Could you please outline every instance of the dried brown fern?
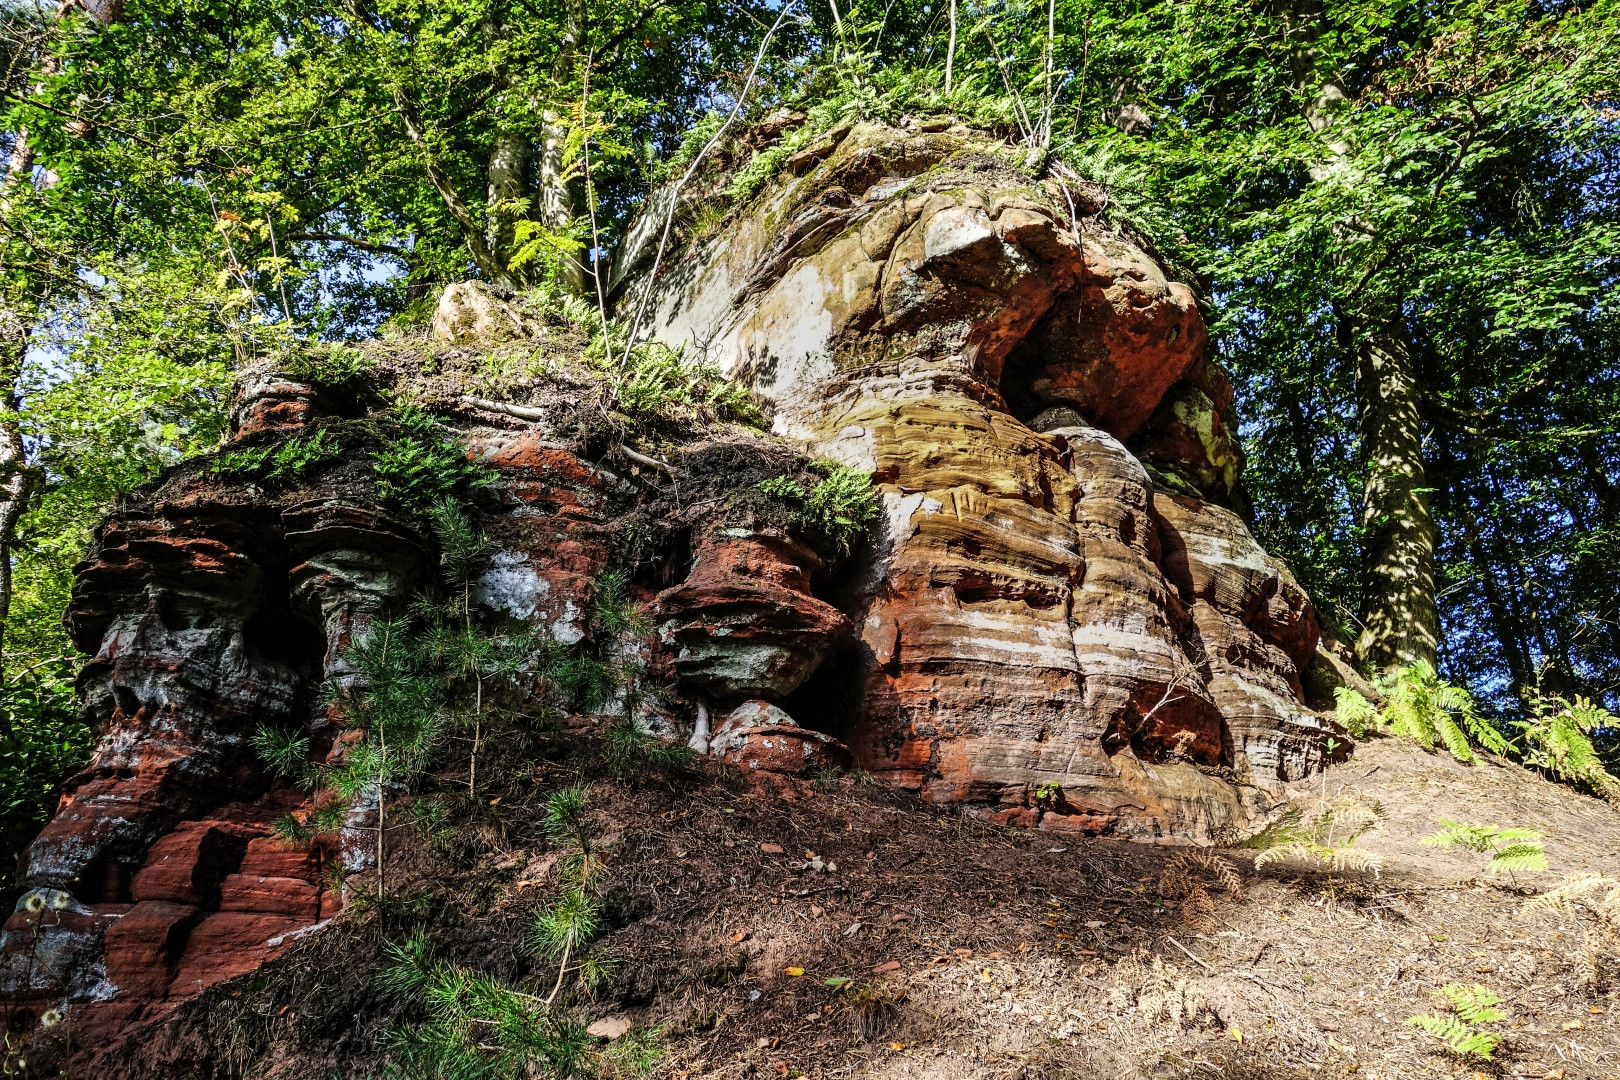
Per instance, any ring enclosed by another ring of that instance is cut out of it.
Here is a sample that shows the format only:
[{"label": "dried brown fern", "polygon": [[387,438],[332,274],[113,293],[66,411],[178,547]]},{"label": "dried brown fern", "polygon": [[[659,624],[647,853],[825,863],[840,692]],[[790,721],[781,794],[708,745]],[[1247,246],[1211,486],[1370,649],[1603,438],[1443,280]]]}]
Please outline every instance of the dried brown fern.
[{"label": "dried brown fern", "polygon": [[1353,846],[1360,837],[1380,824],[1385,815],[1382,803],[1358,792],[1342,792],[1332,799],[1322,798],[1314,815],[1307,821],[1297,812],[1251,840],[1249,844],[1265,848],[1254,861],[1257,869],[1270,863],[1292,858],[1322,864],[1334,872],[1359,871],[1381,872],[1382,862],[1379,856]]},{"label": "dried brown fern", "polygon": [[[1182,920],[1193,933],[1206,934],[1214,931],[1216,904],[1210,892],[1211,885],[1218,886],[1233,896],[1241,896],[1242,882],[1235,864],[1208,849],[1190,848],[1178,852],[1166,865],[1159,883],[1159,891],[1166,899],[1179,903]],[[1213,875],[1213,882],[1206,882],[1205,875]]]},{"label": "dried brown fern", "polygon": [[1220,1024],[1220,1018],[1199,987],[1157,955],[1146,955],[1138,951],[1124,957],[1115,967],[1116,988],[1110,991],[1109,996],[1116,1009],[1131,1011],[1150,1027],[1196,1028]]},{"label": "dried brown fern", "polygon": [[1608,985],[1609,968],[1614,957],[1620,953],[1620,880],[1605,874],[1584,874],[1572,878],[1564,884],[1528,901],[1523,909],[1527,913],[1542,912],[1573,918],[1581,927],[1586,939],[1579,960],[1582,972],[1576,986],[1596,992]]}]

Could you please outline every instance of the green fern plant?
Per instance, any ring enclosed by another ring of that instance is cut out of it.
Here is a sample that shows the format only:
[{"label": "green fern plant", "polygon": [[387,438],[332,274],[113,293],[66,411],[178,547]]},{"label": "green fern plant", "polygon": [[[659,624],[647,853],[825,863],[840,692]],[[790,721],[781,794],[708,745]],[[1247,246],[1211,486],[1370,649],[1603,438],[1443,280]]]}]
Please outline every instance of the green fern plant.
[{"label": "green fern plant", "polygon": [[1405,1023],[1418,1027],[1439,1039],[1450,1051],[1461,1056],[1470,1056],[1489,1061],[1502,1042],[1501,1035],[1484,1029],[1485,1025],[1500,1023],[1507,1015],[1495,1007],[1505,1000],[1483,985],[1468,986],[1454,983],[1442,987],[1440,992],[1450,1003],[1452,1012],[1448,1014],[1430,1014],[1411,1017]]},{"label": "green fern plant", "polygon": [[[624,357],[622,340],[617,346],[610,339],[594,358],[608,379],[610,396],[616,408],[633,421],[659,421],[681,425],[733,421],[759,427],[765,420],[747,387],[727,379],[715,365],[694,361],[658,342],[639,343]],[[609,337],[628,331],[624,327],[612,326]]]},{"label": "green fern plant", "polygon": [[1552,778],[1584,788],[1616,804],[1620,804],[1620,779],[1608,771],[1592,740],[1594,732],[1620,729],[1620,718],[1586,697],[1576,696],[1573,701],[1560,697],[1546,698],[1537,691],[1531,697],[1528,704],[1534,719],[1513,722],[1519,730],[1524,764]]},{"label": "green fern plant", "polygon": [[1357,691],[1347,686],[1341,686],[1334,689],[1336,718],[1353,738],[1362,739],[1379,730],[1382,720],[1377,706]]},{"label": "green fern plant", "polygon": [[412,511],[425,515],[448,498],[463,499],[472,488],[489,484],[494,475],[487,466],[469,461],[464,446],[437,433],[432,415],[413,405],[396,410],[393,419],[397,434],[372,458],[378,496],[397,503]]},{"label": "green fern plant", "polygon": [[826,459],[811,462],[809,467],[824,475],[807,490],[803,484],[788,476],[771,477],[761,482],[759,488],[762,493],[789,505],[799,521],[829,537],[840,551],[847,551],[853,541],[879,513],[878,499],[869,474]]},{"label": "green fern plant", "polygon": [[1486,869],[1493,873],[1512,873],[1520,871],[1545,871],[1548,866],[1542,834],[1535,830],[1463,823],[1442,817],[1437,823],[1441,827],[1438,831],[1419,840],[1423,845],[1442,848],[1458,848],[1490,857]]},{"label": "green fern plant", "polygon": [[[294,379],[340,395],[351,395],[360,390],[375,369],[375,360],[364,351],[337,343],[323,347],[310,346],[290,354],[281,366],[284,373]],[[427,314],[431,319],[431,310]]]},{"label": "green fern plant", "polygon": [[1307,819],[1301,811],[1292,811],[1272,826],[1246,841],[1243,846],[1263,848],[1255,861],[1256,870],[1274,862],[1290,859],[1316,863],[1334,872],[1359,871],[1381,872],[1382,864],[1380,857],[1355,846],[1360,837],[1378,826],[1385,816],[1381,802],[1349,791],[1332,799],[1322,798],[1313,814]]},{"label": "green fern plant", "polygon": [[340,455],[340,449],[324,430],[312,436],[294,438],[281,443],[227,452],[216,459],[211,467],[215,475],[230,478],[252,477],[267,482],[299,479]]},{"label": "green fern plant", "polygon": [[1337,716],[1353,736],[1363,737],[1372,732],[1391,734],[1413,740],[1430,751],[1442,745],[1458,761],[1469,765],[1476,762],[1475,746],[1495,755],[1507,755],[1512,746],[1500,730],[1479,714],[1470,692],[1441,678],[1430,663],[1421,661],[1377,682],[1385,700],[1377,707],[1356,691],[1341,687],[1335,691]]}]

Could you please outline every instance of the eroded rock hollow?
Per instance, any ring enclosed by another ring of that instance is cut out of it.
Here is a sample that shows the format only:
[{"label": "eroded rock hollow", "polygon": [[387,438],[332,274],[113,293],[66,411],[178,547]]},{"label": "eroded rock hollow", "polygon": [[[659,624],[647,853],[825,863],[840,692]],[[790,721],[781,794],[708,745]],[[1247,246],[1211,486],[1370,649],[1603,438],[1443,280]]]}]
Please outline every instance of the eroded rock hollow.
[{"label": "eroded rock hollow", "polygon": [[864,565],[845,586],[838,606],[856,626],[856,645],[799,690],[800,710],[848,742],[858,766],[939,802],[970,802],[993,820],[1144,838],[1202,838],[1244,823],[1278,782],[1302,776],[1317,761],[1325,720],[1307,705],[1301,679],[1319,649],[1312,604],[1285,567],[1258,547],[1237,510],[1240,460],[1228,378],[1206,353],[1207,333],[1191,292],[1139,247],[1091,218],[1085,187],[1035,179],[969,132],[920,132],[866,124],[824,147],[819,165],[773,188],[733,225],[688,250],[654,283],[658,333],[747,385],[773,410],[774,432],[871,475],[881,491],[885,519]]},{"label": "eroded rock hollow", "polygon": [[[628,521],[663,523],[634,583],[653,628],[638,646],[674,694],[643,721],[743,769],[773,776],[848,765],[996,822],[1168,842],[1201,842],[1254,821],[1280,786],[1318,765],[1328,721],[1307,703],[1307,668],[1329,671],[1309,598],[1243,524],[1231,385],[1210,357],[1195,297],[1143,249],[1103,226],[1086,185],[1032,177],[987,135],[863,126],[837,133],[710,236],[691,241],[650,277],[643,258],[619,290],[632,303],[649,287],[654,335],[749,388],[770,419],[773,436],[709,433],[660,462],[607,445],[583,418],[590,393],[560,377],[492,402],[435,373],[496,335],[538,332],[479,287],[451,289],[435,323],[442,350],[394,385],[428,405],[494,475],[475,512],[495,548],[472,597],[492,616],[536,627],[564,646],[589,638],[592,585],[623,556]],[[321,687],[353,678],[344,651],[380,617],[403,610],[438,562],[430,529],[384,497],[374,475],[377,403],[262,366],[242,373],[233,409],[236,446],[266,447],[320,428],[336,455],[306,478],[234,479],[207,460],[185,463],[113,510],[80,572],[67,622],[88,660],[80,680],[86,714],[102,740],[25,859],[26,893],[6,927],[0,969],[5,994],[36,1018],[67,1006],[81,1047],[124,1037],[210,985],[250,970],[343,910],[346,874],[367,870],[372,851],[365,815],[300,847],[276,838],[272,824],[308,797],[267,771],[252,742],[266,724],[304,731],[317,761],[344,753],[344,717],[321,704]],[[872,476],[883,513],[848,551],[726,499],[813,458],[830,458]]]}]

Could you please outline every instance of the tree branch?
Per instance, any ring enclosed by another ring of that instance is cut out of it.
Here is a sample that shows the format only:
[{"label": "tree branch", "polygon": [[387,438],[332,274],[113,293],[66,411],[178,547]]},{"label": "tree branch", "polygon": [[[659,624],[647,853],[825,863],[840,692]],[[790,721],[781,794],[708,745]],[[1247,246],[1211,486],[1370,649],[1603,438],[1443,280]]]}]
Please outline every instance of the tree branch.
[{"label": "tree branch", "polygon": [[426,145],[424,123],[402,86],[396,85],[391,89],[394,103],[409,138],[422,152],[424,168],[430,181],[452,216],[462,228],[466,245],[476,265],[491,280],[505,288],[514,288],[514,283],[484,239],[482,226],[456,191],[453,183]]},{"label": "tree branch", "polygon": [[414,254],[408,250],[391,245],[378,243],[343,234],[305,231],[287,234],[282,238],[288,242],[329,242],[340,243],[362,250],[379,254],[385,254],[409,262],[414,261]]}]

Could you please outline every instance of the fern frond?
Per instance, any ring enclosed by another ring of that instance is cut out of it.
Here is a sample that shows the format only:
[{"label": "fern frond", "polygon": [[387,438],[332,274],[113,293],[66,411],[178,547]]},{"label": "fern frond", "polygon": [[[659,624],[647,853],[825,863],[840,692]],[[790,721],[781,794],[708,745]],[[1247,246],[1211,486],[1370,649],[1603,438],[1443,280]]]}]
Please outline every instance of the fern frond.
[{"label": "fern frond", "polygon": [[1476,759],[1471,748],[1466,734],[1453,718],[1447,713],[1439,712],[1432,719],[1432,726],[1440,741],[1456,760],[1464,764],[1474,764]]},{"label": "fern frond", "polygon": [[1478,714],[1473,707],[1470,699],[1469,706],[1459,712],[1461,723],[1469,737],[1488,752],[1500,756],[1506,756],[1511,749],[1511,744],[1496,725]]},{"label": "fern frond", "polygon": [[1502,1041],[1500,1036],[1490,1032],[1473,1030],[1452,1016],[1426,1015],[1409,1018],[1407,1023],[1418,1027],[1441,1040],[1449,1050],[1460,1055],[1478,1057],[1484,1060],[1490,1060]]},{"label": "fern frond", "polygon": [[1376,854],[1348,846],[1327,849],[1323,859],[1329,862],[1335,871],[1369,871],[1376,875],[1381,874],[1382,858]]},{"label": "fern frond", "polygon": [[[1601,874],[1586,874],[1573,877],[1564,884],[1528,901],[1525,906],[1526,911],[1545,911],[1557,914],[1579,914],[1579,903],[1586,901],[1595,909],[1600,905],[1606,903],[1620,906],[1620,880]],[[1603,900],[1593,900],[1601,894],[1606,894]]]},{"label": "fern frond", "polygon": [[1363,738],[1370,730],[1376,730],[1382,726],[1382,719],[1376,706],[1361,693],[1348,687],[1342,686],[1334,690],[1336,717],[1352,737]]},{"label": "fern frond", "polygon": [[1410,1017],[1405,1023],[1417,1027],[1442,1040],[1448,1047],[1456,1048],[1472,1034],[1469,1028],[1455,1016],[1432,1014]]},{"label": "fern frond", "polygon": [[1421,845],[1442,848],[1461,848],[1476,853],[1483,854],[1491,850],[1491,837],[1495,831],[1493,827],[1468,824],[1441,817],[1436,823],[1441,827],[1437,832],[1419,839]]},{"label": "fern frond", "polygon": [[1318,836],[1330,827],[1336,832],[1342,832],[1346,842],[1374,828],[1385,819],[1386,813],[1380,801],[1354,792],[1348,792],[1341,795],[1326,807],[1318,821]]},{"label": "fern frond", "polygon": [[1549,868],[1544,847],[1539,841],[1527,841],[1519,843],[1506,845],[1496,852],[1487,867],[1490,872],[1503,873],[1519,871],[1543,871]]},{"label": "fern frond", "polygon": [[1463,984],[1454,983],[1441,987],[1441,994],[1449,1000],[1458,1016],[1470,1024],[1495,1023],[1505,1019],[1507,1015],[1493,1007],[1505,1001],[1502,997],[1484,985],[1476,984],[1470,987]]},{"label": "fern frond", "polygon": [[1270,863],[1302,855],[1311,854],[1314,846],[1306,841],[1295,840],[1279,844],[1263,851],[1255,858],[1255,867],[1261,867]]}]

